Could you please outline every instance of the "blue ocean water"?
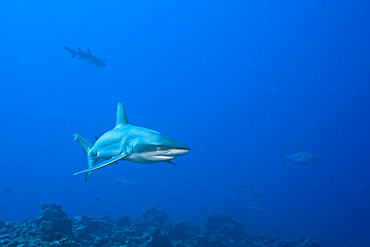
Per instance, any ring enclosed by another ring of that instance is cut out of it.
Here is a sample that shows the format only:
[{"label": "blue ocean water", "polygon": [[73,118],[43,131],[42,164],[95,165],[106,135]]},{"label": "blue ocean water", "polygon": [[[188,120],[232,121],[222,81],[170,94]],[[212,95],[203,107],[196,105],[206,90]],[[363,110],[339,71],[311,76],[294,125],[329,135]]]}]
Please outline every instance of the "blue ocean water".
[{"label": "blue ocean water", "polygon": [[[370,1],[208,1],[65,1],[2,1],[0,11],[1,38],[0,42],[1,120],[0,143],[1,152],[0,181],[0,221],[17,221],[37,218],[43,203],[58,203],[71,216],[84,214],[94,216],[105,214],[115,218],[121,215],[137,216],[142,208],[152,203],[166,211],[170,218],[200,222],[210,213],[223,212],[245,222],[248,230],[288,237],[311,237],[330,247],[333,242],[370,244],[370,199],[369,146],[370,72],[369,21]],[[123,161],[93,172],[89,181],[83,182],[83,176],[72,175],[86,167],[86,157],[71,135],[77,133],[92,141],[114,126],[117,102],[123,102],[130,123],[159,131],[190,146],[191,152],[174,160],[178,167],[163,163],[144,165]],[[279,153],[291,154],[299,151],[301,145],[307,151],[320,157],[320,161],[307,166],[284,165]],[[107,60],[107,67],[98,68],[72,57],[62,46],[86,51],[88,47],[95,56]],[[257,198],[244,194],[238,195],[234,189],[251,186],[265,195]],[[120,187],[113,181],[127,177],[143,186],[139,188]],[[238,208],[257,205],[266,209],[267,213],[242,213]]]}]

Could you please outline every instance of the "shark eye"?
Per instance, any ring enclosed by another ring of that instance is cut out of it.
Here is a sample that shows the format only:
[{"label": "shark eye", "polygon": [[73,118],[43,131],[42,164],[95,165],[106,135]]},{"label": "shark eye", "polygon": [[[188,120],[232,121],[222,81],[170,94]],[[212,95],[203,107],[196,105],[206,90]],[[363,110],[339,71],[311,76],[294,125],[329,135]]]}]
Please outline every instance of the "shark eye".
[{"label": "shark eye", "polygon": [[162,150],[160,145],[153,145],[146,147],[146,151],[158,151]]},{"label": "shark eye", "polygon": [[146,147],[146,151],[165,151],[169,150],[169,147],[168,147],[164,145],[153,145]]},{"label": "shark eye", "polygon": [[163,145],[158,145],[157,147],[157,151],[166,151],[171,149],[167,146]]},{"label": "shark eye", "polygon": [[155,148],[156,151],[164,151],[168,149],[168,147],[161,145],[156,145]]}]

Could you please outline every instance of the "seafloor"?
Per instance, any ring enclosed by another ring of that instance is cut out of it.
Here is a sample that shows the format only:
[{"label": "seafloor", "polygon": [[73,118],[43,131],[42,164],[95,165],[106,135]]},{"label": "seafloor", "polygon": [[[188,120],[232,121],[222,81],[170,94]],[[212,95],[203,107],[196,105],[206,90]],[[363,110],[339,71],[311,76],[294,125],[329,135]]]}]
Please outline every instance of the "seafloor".
[{"label": "seafloor", "polygon": [[61,205],[51,204],[44,204],[38,220],[28,220],[21,223],[7,222],[0,221],[0,246],[16,247],[25,246],[29,247],[46,246],[80,247],[84,246],[135,247],[319,247],[320,245],[313,240],[307,239],[298,242],[288,239],[281,239],[275,236],[251,234],[244,231],[245,224],[225,214],[212,214],[200,224],[195,224],[185,221],[176,221],[166,225],[164,224],[167,219],[167,213],[151,205],[143,209],[141,215],[131,220],[127,215],[115,220],[107,216],[95,218],[82,215],[70,218],[62,210]]}]

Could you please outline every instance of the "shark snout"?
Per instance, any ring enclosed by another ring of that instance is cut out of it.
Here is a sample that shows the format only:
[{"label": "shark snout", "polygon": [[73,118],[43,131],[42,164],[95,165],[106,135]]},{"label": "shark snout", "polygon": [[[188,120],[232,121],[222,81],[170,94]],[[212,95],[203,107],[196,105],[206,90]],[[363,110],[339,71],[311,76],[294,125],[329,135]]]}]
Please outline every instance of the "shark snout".
[{"label": "shark snout", "polygon": [[190,148],[176,148],[174,149],[170,149],[169,153],[167,154],[170,156],[174,156],[174,157],[186,154],[187,153],[190,151]]},{"label": "shark snout", "polygon": [[186,154],[187,153],[190,151],[190,148],[186,145],[178,141],[171,138],[169,138],[162,143],[168,148],[168,152],[167,155],[170,156],[174,156],[174,157]]}]

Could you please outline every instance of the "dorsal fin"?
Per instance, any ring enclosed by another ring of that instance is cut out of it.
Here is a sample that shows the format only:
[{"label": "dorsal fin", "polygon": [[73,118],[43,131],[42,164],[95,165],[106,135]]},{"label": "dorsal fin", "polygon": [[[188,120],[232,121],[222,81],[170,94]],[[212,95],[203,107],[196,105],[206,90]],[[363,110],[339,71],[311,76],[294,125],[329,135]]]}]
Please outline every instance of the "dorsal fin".
[{"label": "dorsal fin", "polygon": [[300,151],[303,152],[304,152],[304,150],[301,144],[300,147]]},{"label": "dorsal fin", "polygon": [[87,50],[89,54],[92,54],[89,48]]},{"label": "dorsal fin", "polygon": [[122,104],[120,103],[119,102],[117,106],[116,123],[115,128],[122,125],[126,125],[129,124],[127,118],[125,111]]}]

